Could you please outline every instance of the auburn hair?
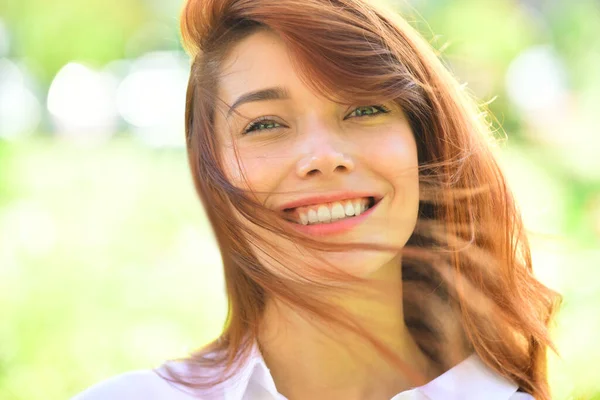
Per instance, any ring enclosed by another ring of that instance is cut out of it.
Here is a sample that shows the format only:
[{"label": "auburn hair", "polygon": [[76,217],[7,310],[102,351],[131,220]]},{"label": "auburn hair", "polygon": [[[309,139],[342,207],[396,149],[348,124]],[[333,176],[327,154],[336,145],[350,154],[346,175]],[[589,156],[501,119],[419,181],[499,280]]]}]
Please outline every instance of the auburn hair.
[{"label": "auburn hair", "polygon": [[[211,387],[233,376],[255,343],[267,298],[276,297],[315,317],[334,322],[362,334],[403,371],[410,370],[388,350],[326,301],[327,285],[316,279],[302,279],[289,270],[287,275],[274,273],[261,266],[250,246],[251,232],[235,218],[234,210],[254,224],[318,248],[324,245],[288,231],[249,195],[229,182],[224,173],[214,121],[220,100],[217,96],[220,67],[235,43],[262,28],[278,35],[291,51],[298,72],[313,90],[337,101],[385,99],[395,101],[405,113],[416,140],[419,160],[420,198],[418,223],[412,237],[401,251],[406,324],[423,351],[443,369],[453,365],[452,348],[459,343],[477,354],[488,366],[538,399],[550,399],[546,367],[547,348],[552,347],[548,327],[561,297],[533,277],[529,245],[519,211],[493,154],[494,137],[486,116],[438,58],[434,49],[397,13],[362,0],[186,0],[181,17],[182,39],[192,61],[186,104],[186,134],[189,162],[195,187],[203,203],[221,251],[229,306],[225,327],[219,338],[185,359],[187,364],[211,368],[220,373],[202,377],[187,377],[171,369],[168,378],[193,387]],[[437,320],[430,307],[444,307],[454,324]],[[265,252],[277,253],[277,248],[259,242]]]}]

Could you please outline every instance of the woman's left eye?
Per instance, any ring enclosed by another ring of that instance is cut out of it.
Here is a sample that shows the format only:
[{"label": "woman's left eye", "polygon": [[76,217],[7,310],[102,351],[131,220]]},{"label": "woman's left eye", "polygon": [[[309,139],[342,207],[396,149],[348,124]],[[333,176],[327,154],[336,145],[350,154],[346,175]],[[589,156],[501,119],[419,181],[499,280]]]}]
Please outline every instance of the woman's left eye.
[{"label": "woman's left eye", "polygon": [[371,106],[362,106],[358,107],[345,117],[345,119],[349,118],[360,117],[370,116],[384,113],[388,113],[390,110],[386,107],[382,105],[373,105]]}]

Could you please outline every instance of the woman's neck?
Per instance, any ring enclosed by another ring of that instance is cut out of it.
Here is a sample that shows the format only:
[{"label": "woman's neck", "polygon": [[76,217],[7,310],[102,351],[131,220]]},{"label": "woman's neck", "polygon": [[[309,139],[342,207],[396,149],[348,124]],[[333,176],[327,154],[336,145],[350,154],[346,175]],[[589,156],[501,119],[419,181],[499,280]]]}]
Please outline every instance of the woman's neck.
[{"label": "woman's neck", "polygon": [[406,327],[404,320],[402,296],[402,282],[399,261],[381,268],[373,279],[378,290],[367,295],[363,289],[354,292],[365,294],[344,297],[332,304],[356,320],[368,333],[383,344],[411,369],[404,373],[386,358],[377,349],[361,336],[345,329],[304,317],[302,313],[275,300],[268,302],[259,339],[260,348],[279,391],[289,399],[372,398],[388,399],[400,392],[425,383],[436,375],[427,358],[419,349]]}]

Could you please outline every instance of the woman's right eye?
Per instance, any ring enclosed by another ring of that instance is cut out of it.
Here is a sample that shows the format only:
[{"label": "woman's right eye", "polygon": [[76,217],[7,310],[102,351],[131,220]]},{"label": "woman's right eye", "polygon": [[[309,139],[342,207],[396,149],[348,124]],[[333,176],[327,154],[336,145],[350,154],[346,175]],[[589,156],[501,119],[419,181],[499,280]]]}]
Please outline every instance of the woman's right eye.
[{"label": "woman's right eye", "polygon": [[247,126],[244,130],[244,134],[247,134],[258,131],[270,130],[278,128],[284,126],[272,120],[264,119],[260,120],[254,121]]}]

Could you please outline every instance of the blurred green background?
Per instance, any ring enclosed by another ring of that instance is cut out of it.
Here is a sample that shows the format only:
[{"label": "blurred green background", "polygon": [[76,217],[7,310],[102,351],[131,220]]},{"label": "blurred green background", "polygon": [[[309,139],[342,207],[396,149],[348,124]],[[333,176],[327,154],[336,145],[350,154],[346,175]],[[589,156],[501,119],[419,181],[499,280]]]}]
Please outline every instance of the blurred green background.
[{"label": "blurred green background", "polygon": [[[203,211],[193,191],[183,146],[183,111],[188,62],[180,47],[176,21],[182,0],[2,0],[0,6],[0,398],[9,400],[66,399],[99,380],[128,370],[153,367],[165,359],[180,356],[216,335],[224,320],[225,306],[219,256]],[[588,0],[415,0],[395,4],[441,53],[458,78],[490,108],[509,137],[497,150],[531,232],[535,270],[542,281],[564,294],[564,303],[553,331],[561,356],[550,355],[550,377],[555,399],[600,399],[600,343],[600,132],[597,115],[600,108],[600,1]]]}]

